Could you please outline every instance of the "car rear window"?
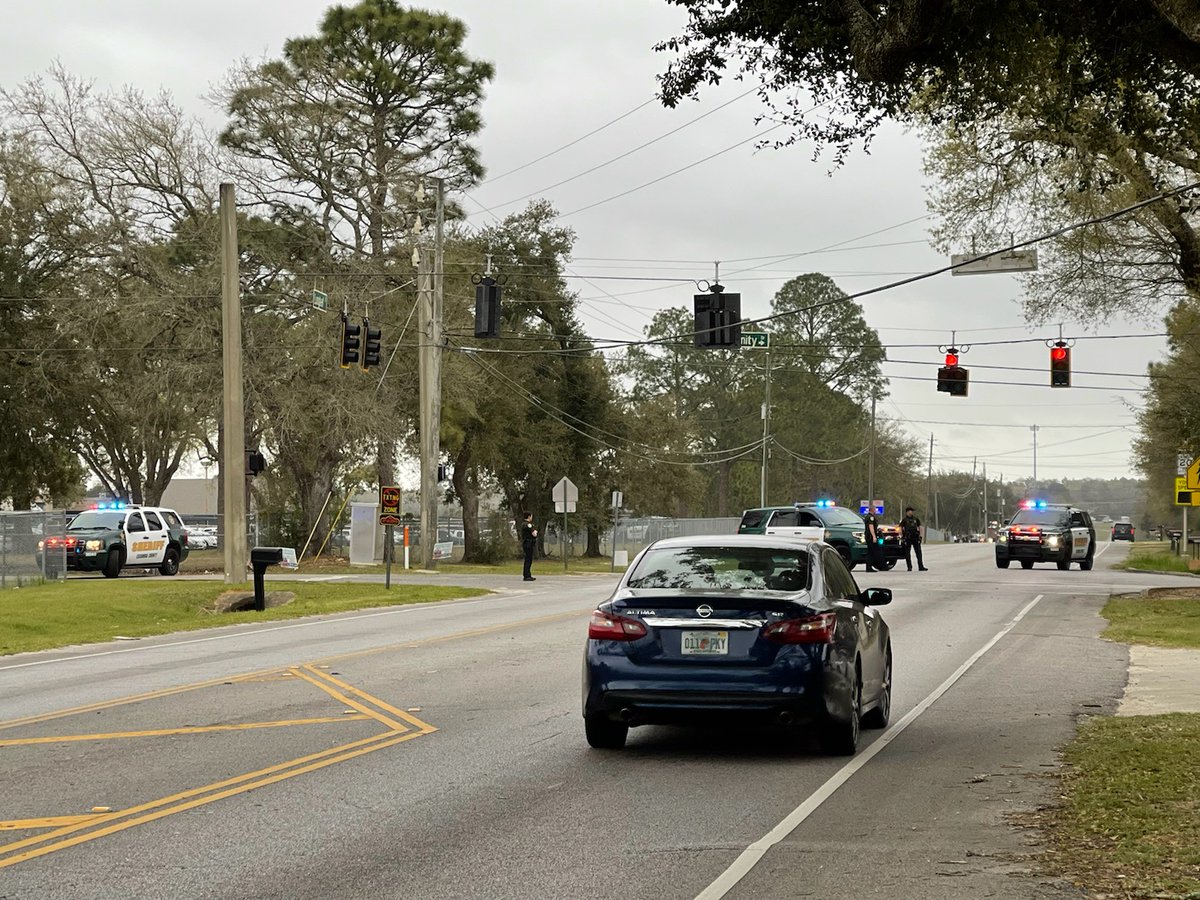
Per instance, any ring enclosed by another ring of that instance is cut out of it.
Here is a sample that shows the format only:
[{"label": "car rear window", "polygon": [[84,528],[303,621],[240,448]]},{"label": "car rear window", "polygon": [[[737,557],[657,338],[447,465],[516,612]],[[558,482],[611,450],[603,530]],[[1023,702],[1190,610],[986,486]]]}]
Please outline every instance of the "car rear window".
[{"label": "car rear window", "polygon": [[1133,531],[1133,526],[1128,523],[1119,523],[1114,526],[1114,531],[1121,533],[1127,533]]},{"label": "car rear window", "polygon": [[806,589],[810,584],[809,552],[805,547],[792,550],[757,547],[729,547],[708,546],[651,549],[639,560],[628,578],[627,587],[639,589],[751,590],[797,591]]},{"label": "car rear window", "polygon": [[1043,509],[1024,509],[1017,512],[1010,524],[1015,525],[1031,525],[1061,527],[1067,527],[1069,520],[1069,513],[1065,510]]}]

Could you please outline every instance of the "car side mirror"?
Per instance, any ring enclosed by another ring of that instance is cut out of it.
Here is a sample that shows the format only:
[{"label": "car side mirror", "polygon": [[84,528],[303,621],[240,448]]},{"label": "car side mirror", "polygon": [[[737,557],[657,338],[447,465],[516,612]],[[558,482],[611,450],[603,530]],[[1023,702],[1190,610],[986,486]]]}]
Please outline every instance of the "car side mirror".
[{"label": "car side mirror", "polygon": [[869,587],[860,594],[860,599],[865,605],[878,606],[890,604],[892,600],[892,592],[889,588],[875,587]]}]

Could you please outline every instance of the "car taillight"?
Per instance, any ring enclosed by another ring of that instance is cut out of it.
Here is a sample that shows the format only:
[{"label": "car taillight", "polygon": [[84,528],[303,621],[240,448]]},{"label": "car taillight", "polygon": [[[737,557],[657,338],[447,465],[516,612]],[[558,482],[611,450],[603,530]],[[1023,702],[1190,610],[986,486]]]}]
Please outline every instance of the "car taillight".
[{"label": "car taillight", "polygon": [[833,611],[806,618],[785,620],[768,625],[762,631],[762,637],[777,643],[788,644],[817,643],[832,643],[835,634],[837,615]]},{"label": "car taillight", "polygon": [[613,614],[607,614],[598,610],[593,613],[589,623],[588,638],[593,639],[627,641],[635,640],[646,635],[647,630],[644,624],[636,620]]}]

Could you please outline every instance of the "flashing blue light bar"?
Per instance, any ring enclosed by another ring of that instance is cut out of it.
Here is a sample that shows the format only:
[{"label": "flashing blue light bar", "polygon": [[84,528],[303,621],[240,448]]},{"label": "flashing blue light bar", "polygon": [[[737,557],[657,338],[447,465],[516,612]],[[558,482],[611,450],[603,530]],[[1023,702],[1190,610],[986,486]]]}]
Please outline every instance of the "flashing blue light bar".
[{"label": "flashing blue light bar", "polygon": [[101,510],[122,510],[126,508],[126,504],[121,501],[114,501],[110,503],[101,503],[92,505],[92,509]]},{"label": "flashing blue light bar", "polygon": [[1022,502],[1022,508],[1029,509],[1046,509],[1048,505],[1047,501],[1043,500],[1034,500],[1028,499]]},{"label": "flashing blue light bar", "polygon": [[828,499],[819,499],[815,502],[815,506],[822,508],[836,507],[836,502],[832,500]]}]

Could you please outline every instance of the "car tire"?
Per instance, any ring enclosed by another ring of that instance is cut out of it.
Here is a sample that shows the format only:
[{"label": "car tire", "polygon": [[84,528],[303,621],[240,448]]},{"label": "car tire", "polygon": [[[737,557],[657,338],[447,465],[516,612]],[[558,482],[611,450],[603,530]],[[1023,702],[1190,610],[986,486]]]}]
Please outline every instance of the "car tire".
[{"label": "car tire", "polygon": [[1071,561],[1069,557],[1068,558],[1061,560],[1056,561],[1056,565],[1059,570],[1068,570],[1070,567]]},{"label": "car tire", "polygon": [[892,652],[889,644],[885,657],[885,666],[883,683],[876,707],[868,712],[862,717],[861,724],[863,728],[878,729],[886,728],[890,720],[892,685]]},{"label": "car tire", "polygon": [[998,568],[1005,569],[1009,568],[1010,563],[1010,559],[996,559],[996,565]]},{"label": "car tire", "polygon": [[179,551],[173,547],[169,547],[166,552],[163,560],[159,567],[159,573],[164,576],[174,576],[178,574],[180,562]]},{"label": "car tire", "polygon": [[861,678],[856,664],[852,689],[852,710],[849,720],[845,722],[830,718],[821,739],[825,751],[830,755],[853,756],[857,750],[861,727]]},{"label": "car tire", "polygon": [[588,744],[595,749],[621,750],[625,745],[629,729],[628,725],[613,721],[603,715],[590,714],[585,716],[585,733]]},{"label": "car tire", "polygon": [[1094,559],[1095,547],[1094,542],[1089,546],[1087,556],[1079,562],[1080,569],[1083,571],[1088,571],[1092,569]]},{"label": "car tire", "polygon": [[109,552],[104,566],[102,570],[104,576],[108,578],[115,578],[119,576],[121,565],[121,551],[117,548],[112,548]]},{"label": "car tire", "polygon": [[837,544],[835,548],[843,560],[843,561],[849,570],[853,570],[856,564],[852,559],[852,555],[849,546],[842,544]]},{"label": "car tire", "polygon": [[889,559],[884,561],[884,565],[883,567],[885,571],[889,571],[893,569],[896,565],[898,561],[897,559]]},{"label": "car tire", "polygon": [[1028,570],[1033,568],[1034,562],[1033,560],[1021,560],[1021,568]]}]

